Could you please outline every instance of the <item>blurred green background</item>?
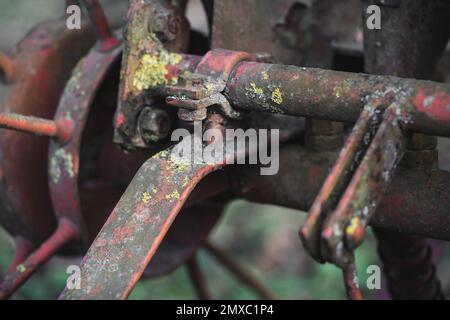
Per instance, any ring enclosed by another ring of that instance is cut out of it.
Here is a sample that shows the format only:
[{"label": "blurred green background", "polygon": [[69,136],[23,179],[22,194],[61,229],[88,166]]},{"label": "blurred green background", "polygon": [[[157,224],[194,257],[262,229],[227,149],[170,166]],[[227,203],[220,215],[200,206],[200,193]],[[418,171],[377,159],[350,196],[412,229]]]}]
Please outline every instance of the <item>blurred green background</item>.
[{"label": "blurred green background", "polygon": [[[319,265],[310,258],[302,247],[298,235],[298,230],[306,217],[306,213],[272,206],[258,205],[239,200],[230,204],[212,235],[213,240],[227,251],[271,290],[277,297],[285,299],[345,299],[345,294],[340,270],[330,265]],[[5,50],[14,45],[36,22],[62,15],[64,0],[0,0],[0,50]],[[67,278],[66,269],[68,265],[79,263],[80,257],[70,259],[54,258],[34,276],[14,295],[12,299],[55,299],[64,287]],[[159,279],[141,281],[132,292],[131,299],[196,299],[195,293],[189,279],[186,268],[182,267],[168,276]],[[199,263],[208,281],[208,286],[215,299],[252,299],[257,297],[252,291],[245,287],[203,250],[199,255]],[[369,231],[366,241],[357,252],[357,258],[360,283],[366,298],[373,299],[386,297],[383,293],[377,290],[371,291],[366,289],[367,267],[373,264],[379,265],[375,243],[372,235]],[[0,274],[6,270],[13,255],[14,246],[10,238],[4,230],[0,228]],[[444,249],[443,257],[438,269],[443,285],[448,293],[450,281],[450,250]],[[105,0],[113,5],[108,7],[108,14],[110,18],[120,23],[127,0]],[[197,30],[205,30],[204,16],[198,15],[199,2],[194,0],[189,9],[191,21]],[[443,156],[442,167],[450,168],[449,154]],[[441,140],[441,148],[450,149],[448,140]]]}]

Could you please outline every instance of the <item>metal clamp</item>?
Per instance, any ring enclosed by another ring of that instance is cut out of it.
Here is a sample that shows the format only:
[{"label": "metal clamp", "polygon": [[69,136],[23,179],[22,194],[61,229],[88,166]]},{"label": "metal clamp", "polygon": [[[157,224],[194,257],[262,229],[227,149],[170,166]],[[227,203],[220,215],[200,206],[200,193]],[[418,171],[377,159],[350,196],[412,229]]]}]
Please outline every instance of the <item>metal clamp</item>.
[{"label": "metal clamp", "polygon": [[240,113],[233,109],[228,101],[222,92],[225,90],[227,81],[233,69],[239,62],[246,61],[257,61],[258,57],[246,52],[233,51],[221,49],[215,49],[210,51],[205,55],[197,66],[194,73],[185,74],[180,77],[177,85],[167,87],[167,94],[166,103],[170,106],[180,107],[178,115],[181,120],[192,122],[205,120],[207,116],[207,109],[212,106],[217,105],[222,114],[232,119],[239,119]]}]

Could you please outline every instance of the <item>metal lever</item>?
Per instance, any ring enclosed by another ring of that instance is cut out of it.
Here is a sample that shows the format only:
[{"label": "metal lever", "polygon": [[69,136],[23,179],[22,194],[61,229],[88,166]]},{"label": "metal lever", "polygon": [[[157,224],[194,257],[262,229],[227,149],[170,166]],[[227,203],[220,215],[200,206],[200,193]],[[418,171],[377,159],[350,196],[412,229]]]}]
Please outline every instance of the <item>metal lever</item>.
[{"label": "metal lever", "polygon": [[362,298],[361,292],[357,287],[357,278],[354,263],[354,251],[363,241],[364,231],[391,180],[396,167],[403,155],[406,144],[406,138],[403,132],[398,114],[398,105],[394,103],[384,110],[383,106],[372,102],[366,106],[348,139],[333,168],[311,208],[309,216],[300,233],[304,246],[315,259],[321,263],[331,262],[343,269],[346,286],[350,298]]}]

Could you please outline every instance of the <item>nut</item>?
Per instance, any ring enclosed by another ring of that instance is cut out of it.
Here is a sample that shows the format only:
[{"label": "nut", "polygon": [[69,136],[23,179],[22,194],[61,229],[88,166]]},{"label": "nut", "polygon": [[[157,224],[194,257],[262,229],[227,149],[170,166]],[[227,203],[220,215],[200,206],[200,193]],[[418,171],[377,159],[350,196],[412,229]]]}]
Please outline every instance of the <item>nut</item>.
[{"label": "nut", "polygon": [[152,143],[160,141],[167,137],[170,131],[171,127],[171,120],[168,114],[164,111],[159,109],[155,109],[150,107],[146,107],[140,114],[138,121],[139,130],[142,138],[146,143]]}]

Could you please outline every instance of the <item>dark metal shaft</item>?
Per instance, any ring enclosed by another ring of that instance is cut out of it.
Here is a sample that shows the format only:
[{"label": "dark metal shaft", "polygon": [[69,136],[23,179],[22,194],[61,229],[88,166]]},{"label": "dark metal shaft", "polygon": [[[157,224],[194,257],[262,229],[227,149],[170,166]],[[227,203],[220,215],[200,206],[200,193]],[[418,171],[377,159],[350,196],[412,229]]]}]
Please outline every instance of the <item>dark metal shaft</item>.
[{"label": "dark metal shaft", "polygon": [[[373,74],[390,75],[427,79],[431,78],[436,64],[446,47],[450,34],[450,1],[402,0],[393,6],[385,5],[381,6],[381,12],[383,24],[381,30],[371,30],[365,29],[365,50],[366,72]],[[431,257],[431,248],[426,238],[385,230],[374,228],[375,234],[378,240],[378,251],[383,264],[391,297],[395,299],[443,299],[443,294]],[[426,171],[434,166],[433,161],[429,155],[433,153],[437,154],[435,147],[425,148],[423,141],[435,140],[436,138],[420,136],[418,140],[409,139],[408,146],[410,150],[406,152],[404,163],[422,163],[422,167],[415,165],[416,169]],[[369,4],[375,4],[375,1],[368,1]],[[425,158],[418,162],[419,158]],[[422,143],[418,144],[419,139]]]},{"label": "dark metal shaft", "polygon": [[204,275],[199,266],[198,263],[197,255],[194,255],[187,263],[187,267],[190,278],[199,299],[202,300],[211,300],[212,298],[210,293],[207,287]]},{"label": "dark metal shaft", "polygon": [[118,40],[115,37],[108,23],[107,19],[99,1],[100,0],[80,0],[80,1],[86,9],[88,14],[91,25],[95,33],[100,44],[100,51],[108,51],[115,47],[119,44]]},{"label": "dark metal shaft", "polygon": [[211,243],[207,243],[204,248],[219,262],[230,271],[239,279],[250,288],[254,290],[262,298],[268,300],[274,300],[275,298],[273,294],[258,281],[248,272],[243,268],[226,252],[215,245]]}]

